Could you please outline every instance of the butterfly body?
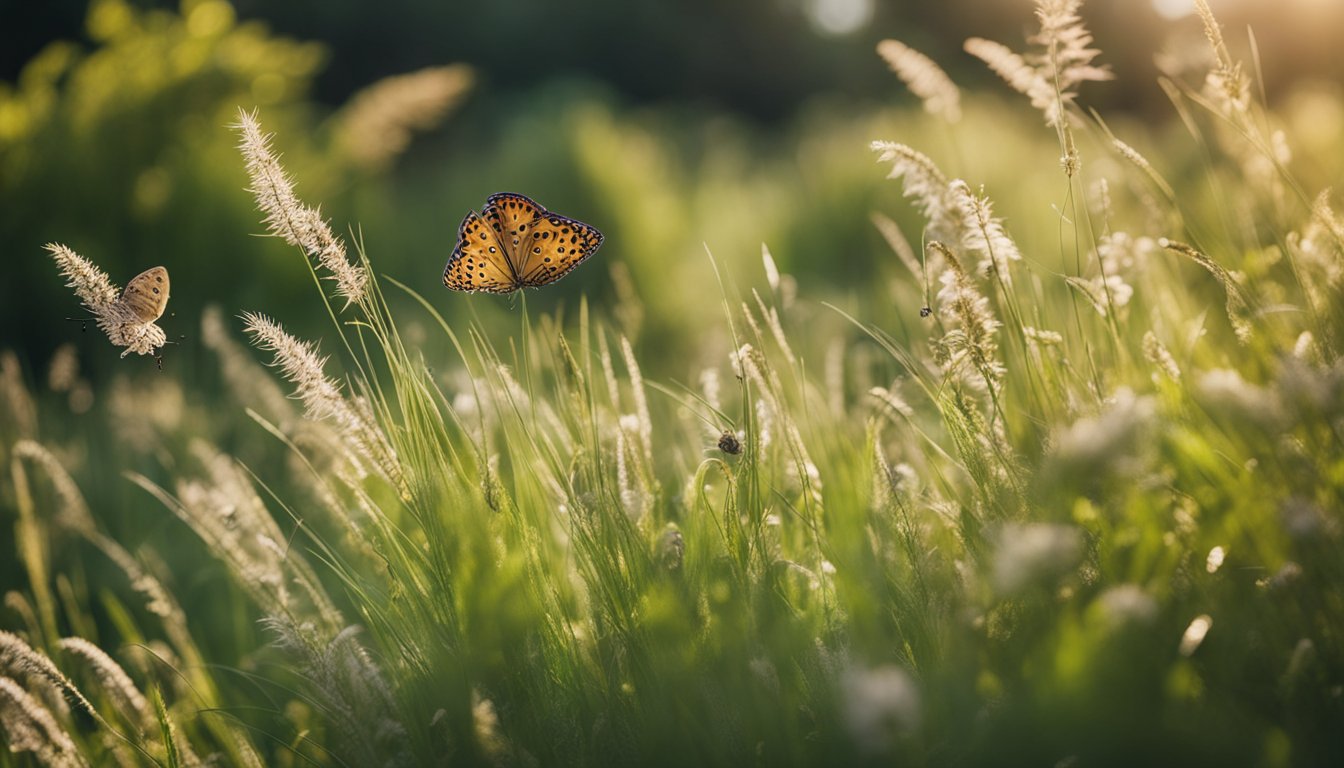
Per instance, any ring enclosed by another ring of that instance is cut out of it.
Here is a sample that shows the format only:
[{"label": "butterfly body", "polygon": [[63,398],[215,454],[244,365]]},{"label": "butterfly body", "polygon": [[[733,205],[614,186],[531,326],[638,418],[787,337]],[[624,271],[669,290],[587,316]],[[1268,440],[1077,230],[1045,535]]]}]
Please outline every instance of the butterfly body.
[{"label": "butterfly body", "polygon": [[459,227],[457,243],[445,267],[443,281],[448,288],[466,292],[511,293],[526,287],[540,287],[555,282],[578,266],[598,249],[603,241],[602,233],[590,225],[551,212],[526,196],[513,193],[497,193],[490,196],[481,212],[469,211]]},{"label": "butterfly body", "polygon": [[142,323],[150,323],[156,321],[164,313],[169,296],[169,280],[167,270],[160,266],[146,270],[130,280],[117,301]]}]

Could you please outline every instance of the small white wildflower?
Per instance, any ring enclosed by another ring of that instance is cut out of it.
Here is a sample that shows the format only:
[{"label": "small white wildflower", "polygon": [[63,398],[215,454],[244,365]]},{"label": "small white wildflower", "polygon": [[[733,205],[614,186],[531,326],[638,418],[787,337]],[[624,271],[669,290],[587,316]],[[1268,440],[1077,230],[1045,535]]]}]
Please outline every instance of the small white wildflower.
[{"label": "small white wildflower", "polygon": [[1073,568],[1082,556],[1084,543],[1081,531],[1071,526],[1042,523],[1018,524],[1005,524],[997,533],[993,561],[993,582],[997,590],[1004,594],[1013,594],[1034,583],[1051,579]]},{"label": "small white wildflower", "polygon": [[477,399],[473,393],[465,391],[461,391],[454,395],[451,408],[458,416],[464,420],[472,419],[477,415],[479,408]]},{"label": "small white wildflower", "polygon": [[877,755],[889,750],[900,737],[918,729],[921,719],[921,703],[918,689],[908,673],[895,665],[884,665],[872,669],[847,671],[842,678],[843,705],[846,726],[860,750],[869,755]]},{"label": "small white wildflower", "polygon": [[1313,334],[1309,331],[1303,331],[1297,338],[1294,344],[1293,352],[1293,356],[1300,360],[1306,360],[1314,358],[1315,340]]},{"label": "small white wildflower", "polygon": [[1158,602],[1138,586],[1131,584],[1123,584],[1106,590],[1096,600],[1094,604],[1099,611],[1101,620],[1110,628],[1117,629],[1130,626],[1149,625],[1156,619],[1158,612]]},{"label": "small white wildflower", "polygon": [[823,560],[820,565],[820,569],[823,574],[830,575],[834,575],[836,572],[836,566],[828,560]]},{"label": "small white wildflower", "polygon": [[1237,371],[1229,369],[1214,369],[1204,373],[1198,381],[1197,390],[1207,406],[1214,410],[1267,427],[1276,423],[1280,415],[1280,404],[1273,391],[1245,381]]},{"label": "small white wildflower", "polygon": [[1101,469],[1129,456],[1138,437],[1152,421],[1156,413],[1156,403],[1151,397],[1137,396],[1127,388],[1120,388],[1110,400],[1105,410],[1095,416],[1083,416],[1056,435],[1052,455],[1072,468],[1071,475],[1093,476]]},{"label": "small white wildflower", "polygon": [[1181,377],[1181,371],[1173,356],[1152,331],[1147,331],[1144,336],[1142,342],[1143,351],[1146,359],[1153,364],[1172,381],[1179,381]]},{"label": "small white wildflower", "polygon": [[1217,572],[1223,563],[1225,556],[1225,549],[1221,546],[1216,546],[1211,549],[1206,558],[1206,571],[1210,574]]},{"label": "small white wildflower", "polygon": [[1182,656],[1191,656],[1203,642],[1213,623],[1209,615],[1205,614],[1194,618],[1183,634],[1178,649]]}]

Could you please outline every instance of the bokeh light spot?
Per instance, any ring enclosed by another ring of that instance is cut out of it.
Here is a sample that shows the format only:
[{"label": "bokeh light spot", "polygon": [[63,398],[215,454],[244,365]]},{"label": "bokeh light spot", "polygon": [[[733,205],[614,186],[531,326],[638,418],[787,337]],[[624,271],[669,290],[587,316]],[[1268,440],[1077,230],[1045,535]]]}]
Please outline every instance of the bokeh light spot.
[{"label": "bokeh light spot", "polygon": [[874,11],[873,0],[811,0],[808,7],[808,13],[815,27],[825,33],[835,35],[845,35],[856,31],[865,26],[871,19]]}]

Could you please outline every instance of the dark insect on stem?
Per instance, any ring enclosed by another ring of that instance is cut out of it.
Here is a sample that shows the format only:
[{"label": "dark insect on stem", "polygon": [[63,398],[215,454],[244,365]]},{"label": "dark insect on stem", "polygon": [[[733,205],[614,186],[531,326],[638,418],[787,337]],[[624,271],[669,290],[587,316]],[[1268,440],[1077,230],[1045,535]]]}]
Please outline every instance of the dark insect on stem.
[{"label": "dark insect on stem", "polygon": [[925,318],[929,317],[932,313],[931,307],[925,306],[919,310],[920,318]]},{"label": "dark insect on stem", "polygon": [[740,442],[732,432],[728,431],[724,431],[718,441],[718,448],[726,454],[737,455],[741,453],[742,447]]}]

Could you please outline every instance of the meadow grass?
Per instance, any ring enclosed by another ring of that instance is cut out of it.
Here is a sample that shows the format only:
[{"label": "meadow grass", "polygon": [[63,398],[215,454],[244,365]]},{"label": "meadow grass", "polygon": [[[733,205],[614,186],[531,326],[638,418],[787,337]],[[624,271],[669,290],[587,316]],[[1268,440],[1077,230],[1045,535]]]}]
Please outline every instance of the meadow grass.
[{"label": "meadow grass", "polygon": [[[740,287],[710,252],[703,266],[726,357],[679,380],[644,378],[659,353],[619,330],[636,307],[580,304],[573,316],[535,314],[517,297],[515,330],[446,321],[442,301],[380,274],[361,242],[344,239],[294,189],[253,112],[237,125],[254,195],[270,229],[307,256],[331,330],[319,344],[286,332],[285,312],[242,311],[241,323],[266,372],[218,309],[205,313],[201,334],[236,402],[203,420],[171,417],[171,395],[129,392],[84,447],[52,441],[47,419],[74,408],[77,374],[51,375],[53,394],[34,394],[12,356],[0,360],[0,457],[22,584],[5,593],[7,631],[0,635],[0,723],[16,764],[465,765],[1230,764],[1321,765],[1344,759],[1344,567],[1340,561],[1344,371],[1338,354],[1344,226],[1328,192],[1305,191],[1290,172],[1291,147],[1201,3],[1214,63],[1208,73],[1168,73],[1163,83],[1204,162],[1199,175],[1176,183],[1077,103],[1080,84],[1105,78],[1073,2],[1042,0],[1029,53],[981,40],[967,44],[1040,110],[1061,162],[1029,172],[1057,175],[1058,198],[1037,204],[1050,235],[1016,240],[976,181],[956,179],[918,149],[878,136],[872,149],[927,222],[918,244],[882,213],[874,219],[903,270],[901,324],[879,325],[874,297],[853,307],[818,302],[764,250],[758,280]],[[95,513],[114,503],[172,511],[224,568],[203,571],[209,602],[128,529]],[[961,99],[922,56],[885,43],[882,52],[941,121],[959,119]],[[114,484],[124,496],[86,498],[103,449],[148,457]],[[444,360],[404,330],[423,322],[454,352]]]}]

